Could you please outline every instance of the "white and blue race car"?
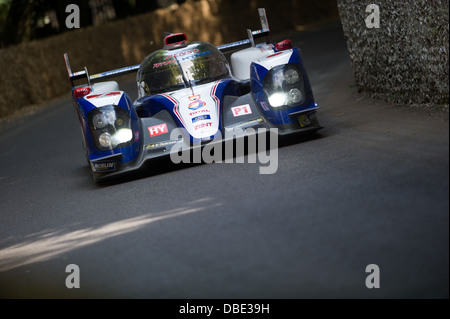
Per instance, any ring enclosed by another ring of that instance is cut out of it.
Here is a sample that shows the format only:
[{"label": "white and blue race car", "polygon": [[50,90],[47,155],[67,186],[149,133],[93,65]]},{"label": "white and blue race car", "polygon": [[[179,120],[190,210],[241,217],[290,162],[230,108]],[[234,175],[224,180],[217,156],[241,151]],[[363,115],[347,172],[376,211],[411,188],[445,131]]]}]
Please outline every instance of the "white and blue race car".
[{"label": "white and blue race car", "polygon": [[[189,148],[219,141],[234,130],[259,129],[276,130],[279,135],[301,132],[310,133],[321,129],[316,112],[319,107],[314,99],[307,73],[304,67],[299,48],[293,46],[290,40],[273,43],[269,42],[270,32],[264,8],[259,10],[262,29],[257,31],[248,30],[248,39],[217,47],[205,42],[188,42],[185,33],[170,34],[165,37],[165,47],[147,56],[140,65],[133,66],[89,76],[88,70],[72,73],[67,52],[64,56],[71,84],[74,103],[82,131],[82,138],[86,156],[95,180],[99,181],[141,168],[148,160],[169,155],[173,146],[182,144]],[[128,94],[120,90],[117,82],[105,80],[137,71],[138,99],[132,102]],[[85,79],[85,84],[75,86],[74,81]],[[256,38],[266,38],[264,42],[256,44]]]}]

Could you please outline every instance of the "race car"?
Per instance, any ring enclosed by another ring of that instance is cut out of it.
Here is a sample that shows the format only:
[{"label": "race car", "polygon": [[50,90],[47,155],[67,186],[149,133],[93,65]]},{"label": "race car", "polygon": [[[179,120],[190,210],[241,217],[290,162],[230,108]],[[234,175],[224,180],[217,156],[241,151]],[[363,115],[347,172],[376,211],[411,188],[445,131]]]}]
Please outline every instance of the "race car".
[{"label": "race car", "polygon": [[[72,73],[67,52],[64,57],[71,85],[74,104],[82,132],[82,144],[95,181],[100,181],[139,169],[150,160],[170,155],[174,146],[190,149],[224,141],[227,136],[236,137],[232,132],[260,132],[264,129],[274,131],[279,135],[295,133],[311,133],[321,129],[317,116],[318,105],[315,100],[299,48],[293,46],[289,39],[276,43],[270,42],[270,31],[265,9],[258,9],[262,27],[259,31],[247,30],[248,39],[216,47],[212,44],[200,41],[188,42],[185,33],[167,34],[164,39],[164,47],[148,55],[141,64],[89,76],[87,68],[79,72]],[[137,73],[138,98],[133,102],[125,91],[121,91],[117,82],[104,80],[131,73]],[[75,86],[75,81],[84,80],[84,84]],[[255,40],[263,38],[259,43]]]}]

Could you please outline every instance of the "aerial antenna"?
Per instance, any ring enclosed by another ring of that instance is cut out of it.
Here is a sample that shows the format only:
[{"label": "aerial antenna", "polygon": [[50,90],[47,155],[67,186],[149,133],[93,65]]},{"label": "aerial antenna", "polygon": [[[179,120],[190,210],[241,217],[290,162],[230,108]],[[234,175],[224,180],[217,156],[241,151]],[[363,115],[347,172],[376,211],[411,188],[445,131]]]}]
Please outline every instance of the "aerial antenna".
[{"label": "aerial antenna", "polygon": [[193,96],[195,95],[191,81],[192,80],[188,77],[188,73],[186,70],[186,74],[187,78],[186,78],[190,88],[192,92],[192,96]]}]

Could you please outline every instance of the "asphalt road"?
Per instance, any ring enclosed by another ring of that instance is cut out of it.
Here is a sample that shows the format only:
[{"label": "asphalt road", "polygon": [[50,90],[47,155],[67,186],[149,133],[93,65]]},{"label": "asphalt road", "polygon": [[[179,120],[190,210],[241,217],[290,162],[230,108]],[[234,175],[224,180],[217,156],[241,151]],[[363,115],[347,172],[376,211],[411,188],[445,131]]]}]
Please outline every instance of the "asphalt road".
[{"label": "asphalt road", "polygon": [[[335,23],[302,32],[293,32],[288,35],[302,49],[317,101],[320,105],[319,118],[324,129],[310,139],[296,137],[285,142],[278,152],[278,171],[272,175],[259,175],[259,164],[174,165],[170,163],[157,163],[146,171],[115,183],[97,186],[92,182],[82,151],[80,133],[70,99],[62,98],[53,102],[40,112],[17,119],[3,127],[0,141],[0,297],[7,298],[387,298],[449,298],[449,113],[393,105],[364,97],[355,89],[350,63],[340,25]],[[77,264],[80,270],[80,289],[68,289],[65,284],[68,264]],[[375,263],[380,269],[380,288],[368,289],[366,267]],[[126,79],[121,88],[135,92],[134,83]]]}]

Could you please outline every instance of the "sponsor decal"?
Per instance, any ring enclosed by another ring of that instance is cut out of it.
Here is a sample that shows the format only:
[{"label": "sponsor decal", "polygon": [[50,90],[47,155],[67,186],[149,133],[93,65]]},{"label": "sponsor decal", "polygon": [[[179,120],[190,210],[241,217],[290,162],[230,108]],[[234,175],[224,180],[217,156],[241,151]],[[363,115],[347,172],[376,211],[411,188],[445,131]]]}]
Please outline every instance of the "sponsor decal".
[{"label": "sponsor decal", "polygon": [[150,136],[151,137],[160,136],[158,135],[167,134],[168,132],[168,128],[166,123],[158,125],[157,125],[150,127],[148,127],[149,132]]},{"label": "sponsor decal", "polygon": [[111,162],[105,162],[91,163],[92,168],[94,172],[102,172],[115,171],[116,169],[116,163],[113,161],[109,161]]},{"label": "sponsor decal", "polygon": [[153,67],[154,69],[157,68],[162,67],[160,66],[165,66],[167,65],[176,63],[176,61],[175,60],[172,60],[163,62],[157,63],[155,63]]},{"label": "sponsor decal", "polygon": [[303,127],[307,126],[311,124],[311,120],[309,119],[307,115],[300,115],[302,116],[298,117],[298,120],[301,126],[302,127]]},{"label": "sponsor decal", "polygon": [[171,55],[167,55],[165,58],[165,60],[166,60],[177,57],[189,55],[196,54],[200,52],[199,49],[192,49],[194,50],[189,50],[183,51],[179,53]]},{"label": "sponsor decal", "polygon": [[177,60],[186,61],[192,60],[200,57],[206,55],[211,54],[211,51],[201,52],[197,49],[193,50],[183,51],[183,52],[165,57],[165,61],[163,62],[155,63],[153,66],[154,69],[159,67],[177,63]]},{"label": "sponsor decal", "polygon": [[194,111],[199,109],[205,106],[206,104],[205,102],[198,100],[196,101],[195,101],[189,104],[188,108],[191,110],[195,110]]},{"label": "sponsor decal", "polygon": [[192,122],[195,123],[196,123],[200,121],[207,120],[211,120],[211,116],[209,115],[201,115],[203,116],[199,116],[192,119]]},{"label": "sponsor decal", "polygon": [[208,55],[212,53],[209,51],[205,51],[207,52],[204,52],[192,55],[186,56],[181,58],[182,61],[187,61],[195,59],[201,57],[205,55]]},{"label": "sponsor decal", "polygon": [[251,108],[249,104],[245,105],[244,105],[231,108],[231,110],[233,114],[234,117],[244,116],[247,115],[252,114],[252,112]]},{"label": "sponsor decal", "polygon": [[192,112],[189,114],[191,117],[202,114],[206,113],[210,113],[210,111],[205,109],[204,110],[200,110]]},{"label": "sponsor decal", "polygon": [[73,90],[73,96],[76,98],[85,96],[90,94],[92,91],[90,87],[81,87],[83,88],[78,88]]},{"label": "sponsor decal", "polygon": [[234,125],[228,126],[225,129],[227,133],[236,129],[242,129],[248,127],[257,125],[265,122],[264,118],[262,117],[259,118],[254,120],[246,121],[248,122],[239,123]]},{"label": "sponsor decal", "polygon": [[177,140],[173,141],[169,141],[157,143],[155,143],[147,145],[144,146],[144,150],[147,150],[159,148],[167,146],[170,146],[175,144],[179,142],[181,140]]},{"label": "sponsor decal", "polygon": [[266,111],[270,111],[269,107],[268,107],[266,102],[262,102],[260,103],[262,108]]},{"label": "sponsor decal", "polygon": [[208,123],[204,123],[194,126],[194,130],[197,130],[208,127],[212,127],[212,124],[214,123],[210,122]]},{"label": "sponsor decal", "polygon": [[264,8],[259,8],[258,11],[260,19],[261,24],[263,29],[262,31],[270,31],[269,25],[266,12]]},{"label": "sponsor decal", "polygon": [[188,98],[191,102],[200,100],[201,96],[202,95],[194,95],[192,96],[191,96]]}]

